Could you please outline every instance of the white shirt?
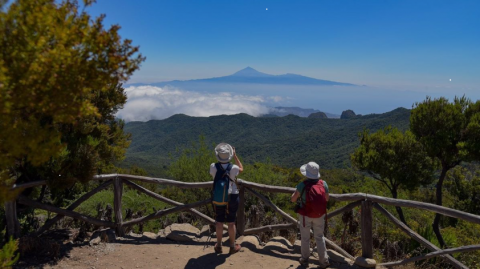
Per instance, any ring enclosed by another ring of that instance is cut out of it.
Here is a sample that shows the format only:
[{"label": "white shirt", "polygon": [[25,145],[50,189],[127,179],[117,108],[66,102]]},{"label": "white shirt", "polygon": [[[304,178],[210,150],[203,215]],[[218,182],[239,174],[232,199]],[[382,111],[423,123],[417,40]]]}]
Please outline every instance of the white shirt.
[{"label": "white shirt", "polygon": [[[234,180],[235,180],[240,171],[239,168],[240,167],[236,165],[232,165],[232,167],[230,171],[230,177],[232,180],[230,180],[229,190],[229,194],[239,194],[238,188],[237,187],[235,183],[231,181]],[[214,162],[210,166],[210,174],[211,174],[214,179],[217,171],[217,170]],[[226,164],[221,164],[224,169],[226,169],[228,165],[228,163],[224,163]]]}]

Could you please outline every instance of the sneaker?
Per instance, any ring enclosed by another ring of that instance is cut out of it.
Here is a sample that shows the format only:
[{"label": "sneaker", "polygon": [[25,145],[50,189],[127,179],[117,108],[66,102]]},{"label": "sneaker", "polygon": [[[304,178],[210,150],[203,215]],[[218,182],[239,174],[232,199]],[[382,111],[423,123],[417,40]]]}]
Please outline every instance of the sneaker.
[{"label": "sneaker", "polygon": [[319,267],[318,268],[324,269],[329,267],[330,265],[329,259],[328,258],[325,264],[320,263]]},{"label": "sneaker", "polygon": [[308,268],[309,266],[309,264],[308,259],[300,258],[299,261],[300,264],[304,267]]},{"label": "sneaker", "polygon": [[238,244],[234,244],[236,245],[234,247],[230,247],[229,255],[230,254],[234,254],[240,251],[242,247]]}]

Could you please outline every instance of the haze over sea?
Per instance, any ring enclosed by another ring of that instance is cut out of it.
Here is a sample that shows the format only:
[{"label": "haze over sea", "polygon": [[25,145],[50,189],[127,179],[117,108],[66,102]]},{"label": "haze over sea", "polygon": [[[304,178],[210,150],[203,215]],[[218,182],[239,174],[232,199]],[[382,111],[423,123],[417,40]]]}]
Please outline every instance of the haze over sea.
[{"label": "haze over sea", "polygon": [[[383,113],[399,107],[411,108],[414,103],[423,101],[426,96],[452,98],[464,95],[473,100],[480,99],[480,2],[475,0],[447,1],[424,0],[384,1],[377,0],[365,1],[213,1],[136,1],[118,0],[113,6],[111,1],[100,1],[89,10],[93,16],[106,13],[106,25],[119,23],[122,27],[121,34],[133,40],[147,60],[129,82],[127,93],[129,97],[128,103],[118,116],[130,121],[137,120],[161,119],[177,113],[198,116],[244,113],[259,115],[275,106],[292,106],[315,109],[335,114],[351,108],[358,114]],[[318,79],[354,84],[360,86],[349,86],[240,83],[156,83],[171,81],[213,78],[231,75],[248,66],[266,74],[277,75],[292,73]]]}]

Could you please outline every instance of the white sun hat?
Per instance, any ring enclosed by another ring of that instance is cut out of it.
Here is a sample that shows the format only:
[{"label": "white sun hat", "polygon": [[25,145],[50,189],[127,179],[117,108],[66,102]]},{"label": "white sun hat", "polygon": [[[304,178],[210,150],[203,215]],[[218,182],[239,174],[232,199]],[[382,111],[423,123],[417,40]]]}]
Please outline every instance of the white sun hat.
[{"label": "white sun hat", "polygon": [[216,157],[219,162],[224,163],[228,162],[232,159],[233,155],[233,150],[232,146],[226,143],[219,143],[215,148],[215,153]]},{"label": "white sun hat", "polygon": [[308,162],[310,163],[305,164],[300,167],[300,170],[301,174],[310,179],[320,179],[319,166],[317,163],[313,162]]}]

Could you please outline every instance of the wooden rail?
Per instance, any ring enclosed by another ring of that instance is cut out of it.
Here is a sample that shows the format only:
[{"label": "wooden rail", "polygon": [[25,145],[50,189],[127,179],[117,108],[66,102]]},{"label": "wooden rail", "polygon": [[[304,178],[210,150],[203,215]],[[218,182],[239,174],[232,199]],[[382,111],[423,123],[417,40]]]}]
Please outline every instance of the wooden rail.
[{"label": "wooden rail", "polygon": [[[38,236],[47,230],[61,218],[66,216],[99,226],[114,228],[117,236],[124,236],[126,227],[164,216],[178,211],[187,211],[201,218],[210,224],[215,224],[214,220],[194,208],[211,203],[210,199],[196,202],[189,204],[185,204],[169,199],[136,184],[131,180],[189,189],[194,188],[211,188],[213,181],[203,182],[183,182],[167,179],[119,174],[95,175],[94,180],[104,181],[101,185],[81,197],[65,209],[41,203],[20,195],[16,202],[25,205],[50,211],[58,214],[54,218],[48,221],[33,234]],[[329,219],[361,205],[361,222],[362,256],[366,258],[373,258],[372,227],[372,209],[375,209],[385,216],[404,232],[433,252],[400,261],[384,263],[380,265],[391,267],[439,256],[443,258],[456,268],[467,268],[464,264],[453,258],[450,254],[480,249],[480,245],[475,245],[449,249],[441,250],[397,219],[389,212],[383,208],[380,204],[421,209],[468,221],[473,223],[480,224],[480,216],[432,204],[414,201],[390,198],[362,193],[352,193],[348,194],[330,194],[330,200],[352,202],[343,207],[328,213]],[[277,193],[293,193],[296,189],[289,187],[268,185],[250,182],[239,179],[238,184],[240,193],[239,197],[240,201],[237,222],[237,232],[242,235],[254,234],[279,229],[292,229],[297,227],[298,221],[273,203],[265,196],[261,194],[256,190]],[[122,207],[123,185],[137,190],[157,200],[173,205],[174,207],[157,211],[149,215],[123,222]],[[257,197],[285,219],[288,223],[245,229],[245,190]],[[106,188],[113,183],[114,199],[114,222],[100,220],[72,211],[83,202],[98,192]],[[15,202],[8,202],[5,206],[7,221],[7,234],[16,237],[20,237],[20,227],[17,217]],[[38,181],[13,186],[12,191],[20,191],[24,189],[46,185],[47,181]],[[352,259],[351,255],[329,239],[325,238],[327,245],[343,255]],[[226,224],[223,229],[227,229]]]}]

